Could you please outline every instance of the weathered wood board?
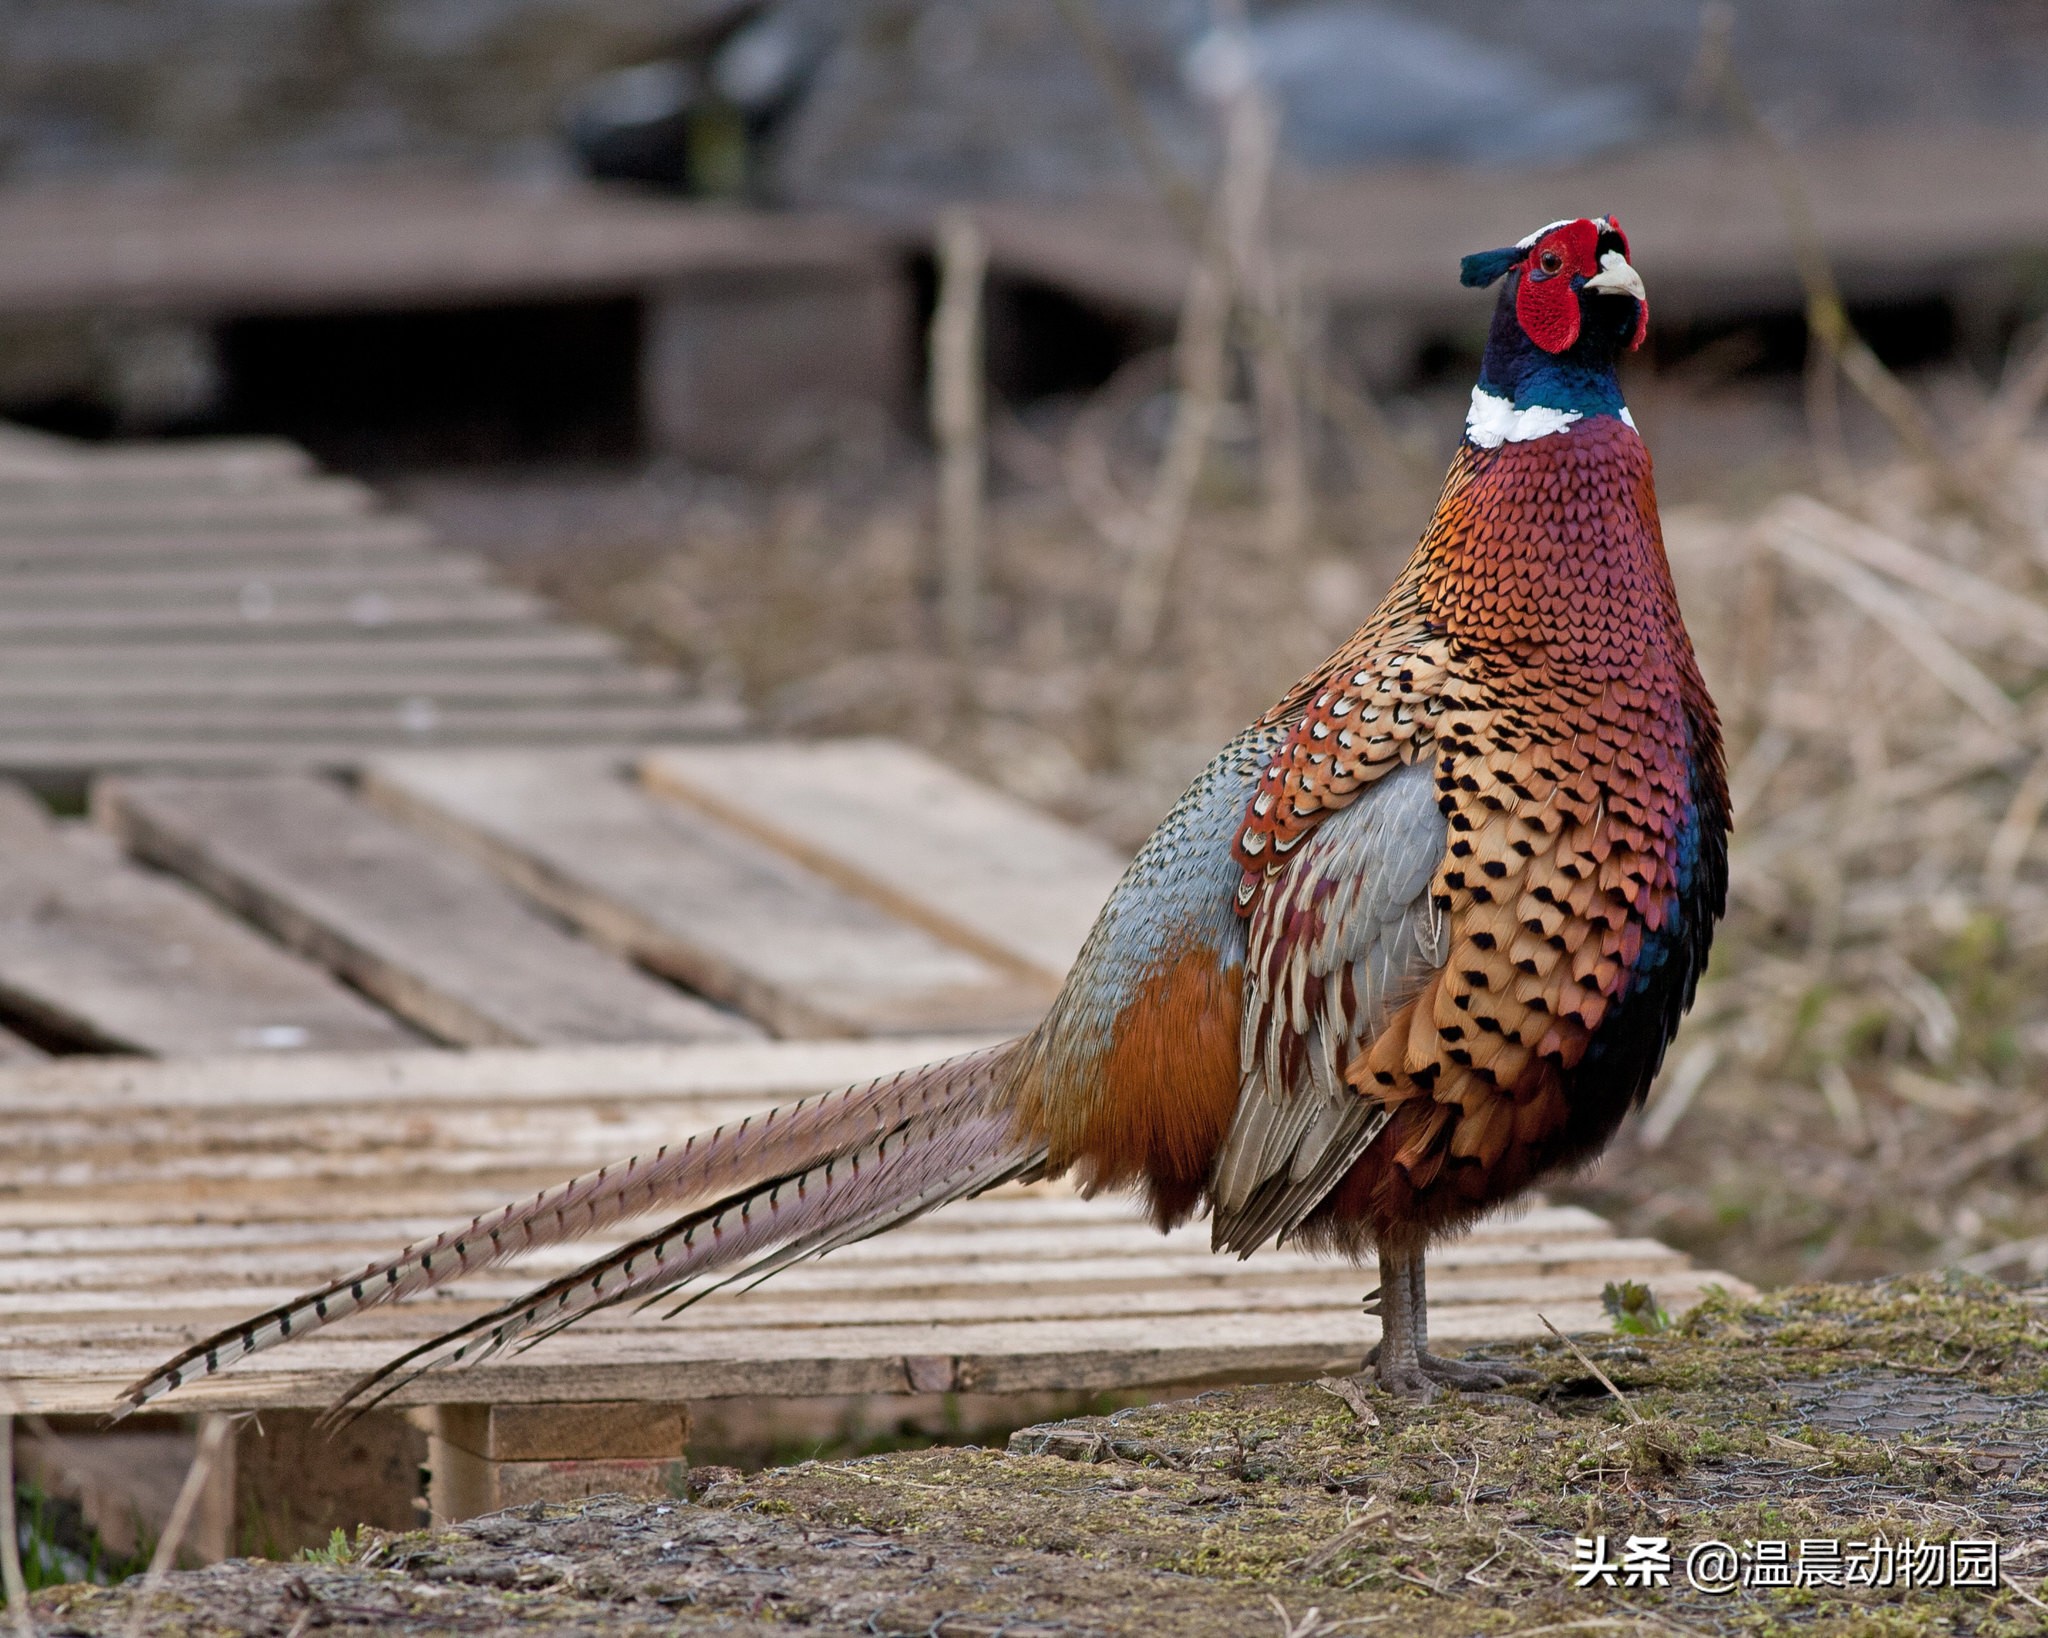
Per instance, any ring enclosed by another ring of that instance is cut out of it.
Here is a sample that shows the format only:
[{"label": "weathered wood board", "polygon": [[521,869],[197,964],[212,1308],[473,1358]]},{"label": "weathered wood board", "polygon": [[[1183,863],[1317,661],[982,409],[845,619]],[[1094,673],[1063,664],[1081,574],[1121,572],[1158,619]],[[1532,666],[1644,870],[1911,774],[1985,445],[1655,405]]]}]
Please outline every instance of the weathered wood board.
[{"label": "weathered wood board", "polygon": [[530,897],[583,929],[588,935],[768,1024],[778,1034],[850,1035],[940,1029],[1024,1027],[1041,1013],[1055,989],[1048,979],[1006,967],[900,918],[709,815],[654,797],[628,780],[620,758],[595,754],[467,752],[426,757],[378,757],[365,764],[362,790],[373,804],[489,863]]},{"label": "weathered wood board", "polygon": [[329,781],[301,774],[231,778],[143,778],[103,781],[93,790],[94,815],[138,857],[177,874],[440,1040],[466,1045],[557,1044],[743,1038],[759,1034],[753,1026],[653,978],[539,915],[482,864],[455,850],[434,845],[355,800]]},{"label": "weathered wood board", "polygon": [[846,889],[993,961],[1020,966],[1056,983],[1063,979],[1127,861],[1105,844],[951,770],[901,742],[868,738],[816,743],[759,743],[657,750],[640,760],[641,779],[656,793],[683,801],[783,851]]},{"label": "weathered wood board", "polygon": [[[48,1414],[100,1411],[118,1388],[194,1335],[564,1174],[799,1096],[963,1050],[972,1040],[896,1040],[302,1056],[260,1063],[231,1059],[162,1063],[72,1060],[0,1069],[0,1371],[27,1406]],[[1129,1203],[1043,1188],[1004,1190],[783,1274],[754,1292],[714,1295],[678,1321],[609,1312],[533,1351],[413,1385],[406,1402],[475,1404],[612,1400],[666,1404],[736,1395],[1102,1389],[1353,1367],[1375,1332],[1359,1307],[1370,1273],[1289,1251],[1216,1259],[1199,1224],[1160,1237]],[[1432,1335],[1455,1343],[1538,1332],[1537,1309],[1568,1330],[1600,1325],[1599,1290],[1608,1279],[1643,1279],[1676,1311],[1711,1279],[1656,1242],[1622,1239],[1581,1209],[1539,1205],[1432,1255]],[[401,1305],[267,1355],[184,1394],[189,1409],[320,1405],[351,1374],[591,1253],[558,1248],[482,1279],[460,1298]]]},{"label": "weathered wood board", "polygon": [[372,749],[455,744],[642,744],[720,733],[738,724],[734,704],[690,697],[678,678],[637,665],[611,635],[562,623],[532,594],[494,583],[482,559],[438,550],[419,522],[381,512],[364,485],[319,474],[301,450],[265,441],[98,447],[0,427],[0,769],[60,781],[103,768],[344,768]]},{"label": "weathered wood board", "polygon": [[165,1054],[306,1048],[388,1048],[416,1042],[418,1037],[312,965],[276,947],[213,908],[188,888],[125,862],[111,839],[76,826],[53,825],[33,798],[12,785],[0,785],[0,998],[10,1010],[64,1036],[107,1049]]},{"label": "weathered wood board", "polygon": [[0,535],[114,534],[129,529],[153,530],[167,527],[225,532],[246,528],[262,529],[340,519],[353,522],[373,512],[374,493],[355,480],[307,475],[291,482],[244,488],[197,489],[176,483],[101,486],[86,466],[74,483],[51,483],[28,492],[0,490]]},{"label": "weathered wood board", "polygon": [[83,445],[69,438],[12,425],[0,430],[0,494],[34,495],[55,488],[71,489],[81,476],[90,476],[98,487],[136,485],[190,489],[241,491],[314,476],[316,469],[307,452],[286,440],[269,438],[228,438],[108,447]]},{"label": "weathered wood board", "polygon": [[162,522],[149,528],[106,533],[33,531],[20,527],[0,533],[0,567],[85,568],[117,569],[123,566],[211,565],[254,560],[355,561],[368,565],[430,548],[434,537],[426,526],[413,519],[383,515],[345,521],[222,531],[202,526],[177,526]]}]

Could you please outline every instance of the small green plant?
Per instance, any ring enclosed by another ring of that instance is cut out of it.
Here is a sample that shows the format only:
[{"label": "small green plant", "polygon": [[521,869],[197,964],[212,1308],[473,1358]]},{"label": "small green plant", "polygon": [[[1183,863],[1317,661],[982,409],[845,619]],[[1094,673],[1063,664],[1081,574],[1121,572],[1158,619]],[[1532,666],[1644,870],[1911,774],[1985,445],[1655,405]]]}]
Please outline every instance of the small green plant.
[{"label": "small green plant", "polygon": [[337,1526],[332,1532],[328,1542],[324,1547],[310,1547],[302,1549],[296,1556],[298,1561],[334,1565],[341,1565],[353,1562],[355,1550],[346,1532]]},{"label": "small green plant", "polygon": [[1613,1320],[1617,1333],[1636,1336],[1656,1335],[1668,1329],[1672,1322],[1669,1314],[1657,1302],[1651,1289],[1638,1281],[1607,1282],[1602,1293],[1602,1307]]}]

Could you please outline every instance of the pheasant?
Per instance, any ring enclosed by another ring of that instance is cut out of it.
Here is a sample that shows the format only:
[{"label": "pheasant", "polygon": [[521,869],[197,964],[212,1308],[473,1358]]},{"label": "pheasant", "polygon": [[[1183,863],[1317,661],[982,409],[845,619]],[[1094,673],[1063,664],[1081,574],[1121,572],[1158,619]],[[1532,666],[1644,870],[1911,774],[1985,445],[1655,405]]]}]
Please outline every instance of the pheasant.
[{"label": "pheasant", "polygon": [[1718,719],[1688,643],[1663,549],[1648,455],[1619,392],[1616,363],[1644,337],[1648,299],[1616,220],[1565,220],[1461,263],[1466,286],[1502,284],[1464,434],[1427,531],[1387,597],[1348,643],[1225,747],[1174,806],[1121,879],[1045,1020],[1023,1039],[772,1110],[511,1204],[193,1345],[123,1393],[131,1409],[256,1351],[527,1252],[659,1212],[664,1226],[402,1356],[353,1385],[341,1403],[370,1404],[420,1372],[538,1341],[602,1307],[759,1278],[1007,1181],[1073,1174],[1086,1190],[1136,1188],[1163,1229],[1207,1208],[1216,1250],[1244,1255],[1279,1240],[1378,1261],[1381,1340],[1367,1362],[1382,1389],[1414,1398],[1501,1385],[1504,1371],[1428,1351],[1424,1249],[1549,1175],[1591,1159],[1645,1094],[1696,986],[1726,894],[1728,803]]}]

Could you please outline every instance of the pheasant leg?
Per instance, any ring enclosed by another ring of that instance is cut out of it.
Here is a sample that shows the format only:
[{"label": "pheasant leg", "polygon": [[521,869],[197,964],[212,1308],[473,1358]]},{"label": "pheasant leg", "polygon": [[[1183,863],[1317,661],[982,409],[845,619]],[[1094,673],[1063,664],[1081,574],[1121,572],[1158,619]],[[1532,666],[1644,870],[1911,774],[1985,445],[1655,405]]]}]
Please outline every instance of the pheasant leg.
[{"label": "pheasant leg", "polygon": [[1375,1369],[1378,1386],[1391,1394],[1429,1402],[1442,1385],[1465,1391],[1491,1391],[1505,1387],[1510,1380],[1533,1380],[1536,1373],[1511,1365],[1477,1365],[1443,1358],[1428,1351],[1425,1262],[1422,1248],[1381,1249],[1380,1312],[1383,1340],[1368,1354],[1366,1364]]}]

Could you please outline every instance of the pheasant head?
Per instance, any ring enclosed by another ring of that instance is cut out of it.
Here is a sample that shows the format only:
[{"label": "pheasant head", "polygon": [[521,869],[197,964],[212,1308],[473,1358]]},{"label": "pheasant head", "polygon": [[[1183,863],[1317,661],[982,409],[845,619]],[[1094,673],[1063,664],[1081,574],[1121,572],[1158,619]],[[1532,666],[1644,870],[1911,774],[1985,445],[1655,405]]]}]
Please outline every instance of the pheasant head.
[{"label": "pheasant head", "polygon": [[1613,415],[1633,425],[1621,397],[1615,367],[1621,353],[1641,345],[1647,326],[1648,303],[1643,281],[1629,260],[1629,242],[1615,217],[1555,221],[1509,247],[1465,256],[1460,272],[1464,285],[1484,288],[1504,279],[1467,425],[1468,440],[1485,448],[1545,435],[1588,415]]}]

